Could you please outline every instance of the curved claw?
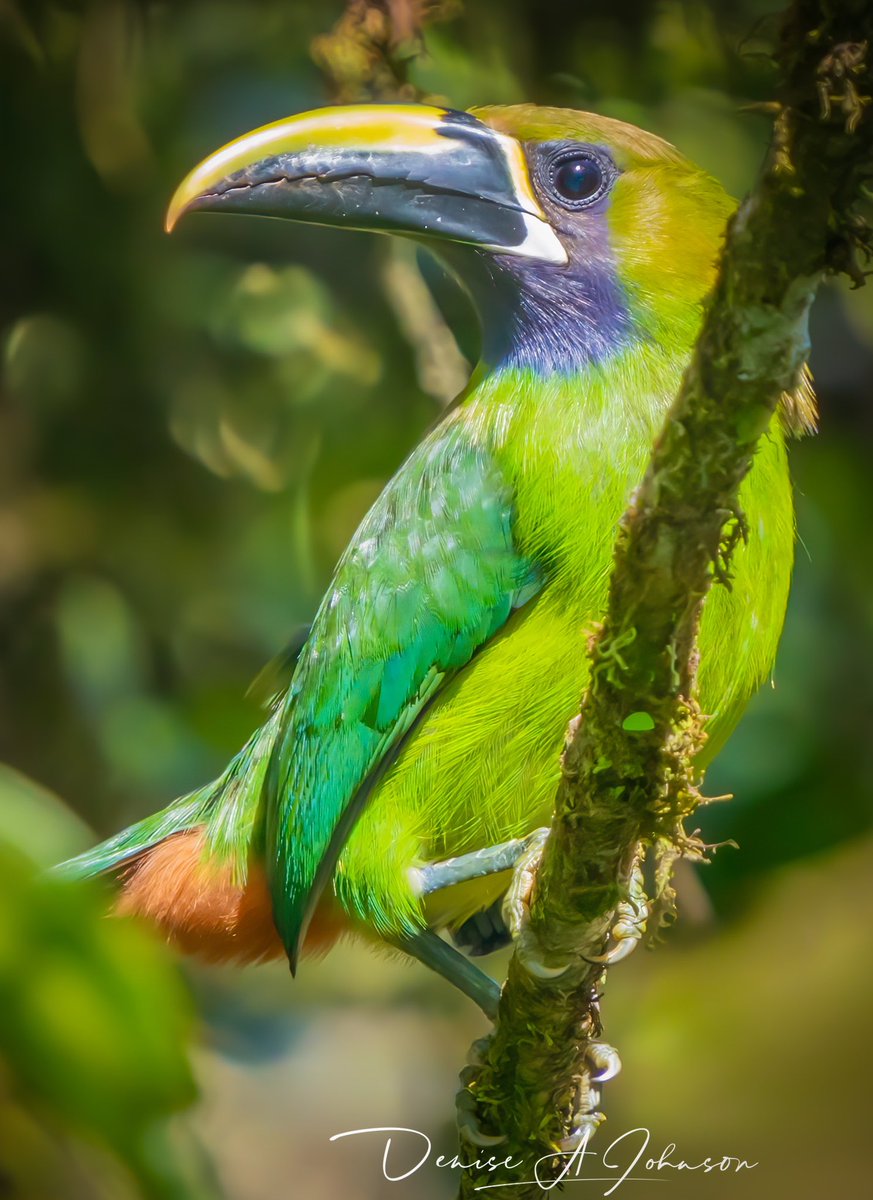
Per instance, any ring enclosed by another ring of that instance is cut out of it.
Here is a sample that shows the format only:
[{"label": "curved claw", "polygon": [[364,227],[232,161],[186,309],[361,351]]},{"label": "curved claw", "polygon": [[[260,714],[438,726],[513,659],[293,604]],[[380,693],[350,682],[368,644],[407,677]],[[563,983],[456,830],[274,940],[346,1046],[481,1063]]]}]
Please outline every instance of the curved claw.
[{"label": "curved claw", "polygon": [[458,1131],[460,1136],[475,1146],[485,1148],[501,1145],[507,1141],[506,1135],[491,1135],[483,1132],[476,1116],[476,1107],[474,1098],[467,1089],[463,1089],[456,1095],[456,1107],[458,1111]]},{"label": "curved claw", "polygon": [[586,1050],[585,1057],[598,1073],[591,1076],[592,1082],[602,1083],[616,1077],[622,1069],[621,1059],[614,1047],[604,1042],[591,1042]]},{"label": "curved claw", "polygon": [[587,962],[608,966],[615,965],[628,957],[639,943],[646,928],[649,912],[648,901],[644,890],[642,873],[637,863],[632,869],[629,887],[629,898],[618,905],[617,918],[610,931],[610,936],[615,942],[612,948],[600,955],[585,956]]},{"label": "curved claw", "polygon": [[622,961],[628,957],[636,948],[640,940],[640,934],[623,936],[612,949],[601,955],[593,955],[585,956],[586,961],[593,964],[599,964],[610,966]]},{"label": "curved claw", "polygon": [[477,1147],[488,1148],[497,1146],[506,1143],[507,1139],[506,1135],[488,1135],[482,1132],[473,1116],[465,1113],[460,1116],[458,1122],[458,1131],[460,1137]]},{"label": "curved claw", "polygon": [[536,978],[547,981],[555,980],[565,974],[573,964],[569,962],[557,967],[549,967],[525,951],[523,943],[519,942],[516,948],[516,952],[526,971]]},{"label": "curved claw", "polygon": [[632,936],[628,936],[620,940],[607,954],[606,959],[607,965],[614,965],[624,960],[630,956],[640,943],[640,935],[637,934]]},{"label": "curved claw", "polygon": [[572,1133],[558,1143],[558,1147],[562,1152],[570,1154],[576,1152],[583,1143],[587,1143],[605,1119],[604,1114],[595,1111],[582,1117],[578,1125],[573,1129]]}]

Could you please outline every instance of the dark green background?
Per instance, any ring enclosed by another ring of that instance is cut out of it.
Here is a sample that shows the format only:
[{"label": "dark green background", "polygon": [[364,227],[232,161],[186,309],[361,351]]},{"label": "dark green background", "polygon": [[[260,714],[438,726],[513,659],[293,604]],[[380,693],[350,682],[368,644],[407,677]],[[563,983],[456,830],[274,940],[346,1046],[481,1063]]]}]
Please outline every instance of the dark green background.
[{"label": "dark green background", "polygon": [[[143,936],[101,919],[103,895],[46,885],[30,869],[73,851],[104,835],[215,774],[262,716],[248,683],[314,610],[333,563],[364,511],[476,355],[476,329],[465,301],[431,264],[421,263],[443,316],[415,330],[402,314],[423,313],[417,260],[385,239],[245,219],[197,218],[168,240],[161,215],[175,184],[194,163],[231,136],[328,98],[309,46],[340,14],[335,2],[31,3],[3,2],[0,23],[0,759],[0,981],[0,1197],[122,1197],[151,1194],[273,1200],[304,1195],[383,1197],[377,1143],[326,1141],[332,1132],[367,1125],[413,1125],[449,1152],[455,1074],[481,1023],[469,1006],[419,969],[344,946],[292,982],[284,969],[188,972],[189,1000],[169,956]],[[761,1163],[742,1178],[689,1176],[633,1186],[662,1196],[807,1197],[864,1186],[869,1052],[873,558],[869,528],[873,374],[873,292],[824,288],[812,316],[813,365],[822,408],[821,433],[793,447],[800,536],[794,589],[773,688],[765,688],[709,776],[707,791],[736,796],[699,814],[705,838],[740,842],[679,883],[684,919],[655,955],[641,954],[611,975],[604,1016],[626,1070],[606,1091],[612,1136],[642,1124],[689,1159],[732,1153]],[[740,195],[754,178],[768,124],[739,106],[772,96],[775,75],[767,53],[777,26],[763,3],[591,3],[473,0],[433,28],[409,78],[420,91],[457,106],[526,100],[592,109],[636,122],[671,139]],[[428,1167],[386,1194],[432,1198],[452,1194],[447,1173]],[[164,1126],[152,1118],[190,1101],[189,1048],[203,1099]]]}]

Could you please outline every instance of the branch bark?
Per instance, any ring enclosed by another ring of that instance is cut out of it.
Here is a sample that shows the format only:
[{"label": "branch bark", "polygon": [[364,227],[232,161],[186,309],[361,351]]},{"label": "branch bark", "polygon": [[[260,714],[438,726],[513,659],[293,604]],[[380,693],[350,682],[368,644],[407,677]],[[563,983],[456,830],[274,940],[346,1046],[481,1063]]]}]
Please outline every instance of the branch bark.
[{"label": "branch bark", "polygon": [[[598,1125],[599,1081],[606,1060],[598,1048],[601,1029],[598,1000],[606,969],[594,960],[603,953],[618,905],[629,897],[635,864],[646,847],[660,852],[661,884],[668,887],[671,856],[702,849],[684,833],[684,822],[700,801],[692,759],[705,738],[695,698],[696,636],[703,601],[713,582],[728,584],[731,554],[744,533],[738,491],[782,394],[796,386],[807,354],[807,316],[817,287],[827,272],[847,272],[856,284],[864,281],[859,262],[869,251],[868,232],[857,211],[864,184],[873,176],[873,10],[868,0],[797,0],[784,14],[777,56],[781,76],[772,144],[757,184],[730,223],[723,257],[695,352],[648,468],[619,529],[606,618],[589,646],[591,685],[568,735],[551,833],[536,880],[528,925],[512,959],[493,1035],[475,1045],[459,1097],[461,1124],[481,1132],[478,1164],[464,1171],[460,1196],[472,1197],[479,1186],[496,1182],[487,1157],[524,1163],[518,1177],[530,1180],[534,1162],[543,1183],[560,1177],[570,1149]],[[514,1197],[541,1196],[539,1182],[512,1187]],[[462,1159],[471,1159],[469,1141],[462,1143]]]}]

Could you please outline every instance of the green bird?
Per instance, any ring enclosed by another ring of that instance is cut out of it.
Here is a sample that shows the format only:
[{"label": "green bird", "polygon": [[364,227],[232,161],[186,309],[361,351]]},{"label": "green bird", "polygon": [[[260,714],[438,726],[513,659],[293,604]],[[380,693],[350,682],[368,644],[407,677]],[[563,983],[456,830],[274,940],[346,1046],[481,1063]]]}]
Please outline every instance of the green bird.
[{"label": "green bird", "polygon": [[[658,136],[595,114],[525,105],[456,111],[424,105],[323,108],[262,127],[212,154],[186,178],[171,201],[166,228],[193,211],[239,212],[413,237],[440,257],[470,294],[481,324],[481,358],[466,388],[388,482],[340,559],[284,691],[271,714],[221,776],[68,864],[78,874],[117,871],[124,880],[119,909],[147,915],[182,947],[214,958],[261,959],[285,951],[294,970],[302,950],[323,950],[348,930],[397,946],[434,968],[493,1013],[498,986],[440,933],[476,955],[506,937],[499,906],[533,832],[550,821],[564,735],[587,683],[583,636],[603,614],[616,529],[689,361],[732,201],[719,184]],[[795,534],[785,437],[814,423],[814,398],[805,377],[774,419],[741,492],[749,539],[735,554],[732,586],[709,593],[700,630],[700,702],[710,718],[701,771],[727,738],[752,694],[771,672],[786,608]]]}]

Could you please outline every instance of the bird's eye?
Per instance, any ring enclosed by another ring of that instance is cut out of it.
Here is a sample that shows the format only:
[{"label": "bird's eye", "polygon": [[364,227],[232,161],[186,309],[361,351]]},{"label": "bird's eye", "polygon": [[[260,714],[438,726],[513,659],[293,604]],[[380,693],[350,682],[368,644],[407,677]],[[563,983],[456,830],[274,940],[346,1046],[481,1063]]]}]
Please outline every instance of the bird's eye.
[{"label": "bird's eye", "polygon": [[558,200],[567,207],[576,208],[586,207],[602,196],[609,186],[610,179],[604,164],[592,153],[570,152],[560,156],[552,163],[549,176],[553,192]]}]

